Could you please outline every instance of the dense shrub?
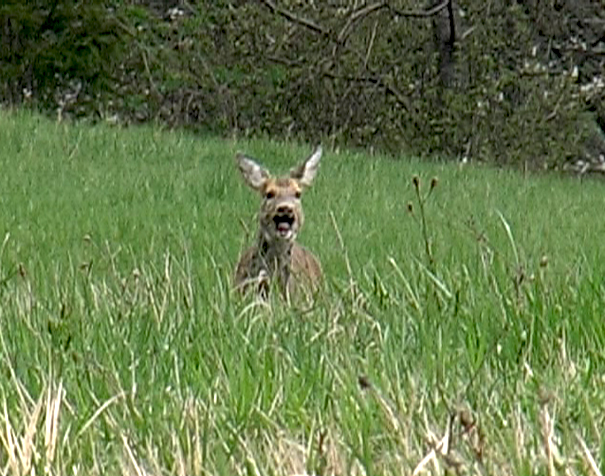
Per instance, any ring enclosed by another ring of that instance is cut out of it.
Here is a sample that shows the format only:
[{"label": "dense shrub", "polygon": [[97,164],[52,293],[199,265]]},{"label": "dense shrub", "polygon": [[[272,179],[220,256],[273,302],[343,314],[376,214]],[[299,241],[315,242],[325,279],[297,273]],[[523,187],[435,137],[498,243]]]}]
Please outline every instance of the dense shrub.
[{"label": "dense shrub", "polygon": [[91,1],[84,4],[66,0],[55,0],[53,4],[12,2],[0,8],[0,21],[4,30],[0,70],[5,80],[1,90],[3,102],[15,104],[27,99],[41,109],[71,115],[134,122],[156,121],[216,133],[265,134],[379,149],[395,153],[473,159],[533,168],[557,167],[569,158],[578,156],[591,129],[590,109],[599,116],[603,88],[598,84],[589,90],[584,86],[598,74],[600,62],[580,60],[577,55],[565,54],[560,44],[567,33],[578,34],[570,20],[577,12],[568,8],[562,17],[560,5],[525,2],[465,0],[452,8],[456,41],[448,44],[450,17],[445,8],[428,15],[410,15],[428,11],[411,0],[358,6],[358,2],[238,1],[197,0],[178,7],[178,1]]},{"label": "dense shrub", "polygon": [[114,16],[101,0],[92,0],[85,2],[66,0],[51,2],[22,2],[18,0],[12,0],[0,6],[0,24],[3,30],[0,52],[0,74],[4,79],[0,91],[5,102],[18,103],[33,96],[39,107],[47,110],[59,107],[67,100],[78,104],[77,110],[81,110],[87,104],[98,101],[100,95],[111,96],[114,92],[113,76],[120,50],[125,44],[120,27]]}]

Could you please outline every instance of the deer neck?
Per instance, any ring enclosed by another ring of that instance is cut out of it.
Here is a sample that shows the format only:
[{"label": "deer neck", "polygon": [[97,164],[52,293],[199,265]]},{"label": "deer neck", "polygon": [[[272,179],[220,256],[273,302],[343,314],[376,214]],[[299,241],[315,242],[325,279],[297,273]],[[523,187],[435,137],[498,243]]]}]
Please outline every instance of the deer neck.
[{"label": "deer neck", "polygon": [[272,241],[268,240],[262,233],[259,234],[258,249],[259,256],[267,273],[271,277],[276,277],[281,285],[286,286],[290,277],[291,261],[293,242],[285,242],[276,240]]}]

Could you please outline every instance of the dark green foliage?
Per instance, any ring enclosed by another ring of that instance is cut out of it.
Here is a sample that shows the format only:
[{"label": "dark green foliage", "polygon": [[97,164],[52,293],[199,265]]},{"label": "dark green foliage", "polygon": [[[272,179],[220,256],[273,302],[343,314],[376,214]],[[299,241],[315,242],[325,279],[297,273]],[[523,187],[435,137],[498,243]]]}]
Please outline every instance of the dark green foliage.
[{"label": "dark green foliage", "polygon": [[123,33],[111,10],[107,9],[103,1],[97,0],[78,2],[71,0],[57,0],[52,2],[28,2],[14,1],[6,3],[0,8],[0,24],[3,28],[2,45],[0,56],[0,73],[5,80],[1,90],[3,98],[14,103],[33,96],[43,109],[52,109],[67,101],[78,102],[80,108],[87,103],[94,103],[100,93],[112,94],[115,84],[113,79],[120,48],[124,45]]},{"label": "dark green foliage", "polygon": [[[466,158],[536,169],[559,167],[566,159],[580,155],[591,120],[587,111],[599,112],[602,90],[581,91],[580,84],[591,80],[600,64],[567,54],[561,45],[566,33],[578,34],[571,20],[581,13],[568,6],[559,20],[560,7],[522,2],[468,0],[455,5],[456,44],[445,81],[443,49],[434,42],[449,36],[438,28],[449,27],[446,12],[419,18],[407,14],[422,9],[416,2],[390,2],[388,8],[366,9],[343,2],[256,2],[200,0],[188,3],[179,10],[169,10],[174,2],[94,1],[59,1],[22,4],[15,1],[0,8],[0,21],[4,30],[0,69],[5,80],[0,91],[4,102],[15,105],[26,99],[45,111],[59,111],[61,115],[109,118],[125,122],[159,121],[172,126],[183,126],[217,134],[267,135],[350,146],[372,147],[396,154],[405,153],[426,157]],[[574,66],[582,68],[579,79],[574,72]]]}]

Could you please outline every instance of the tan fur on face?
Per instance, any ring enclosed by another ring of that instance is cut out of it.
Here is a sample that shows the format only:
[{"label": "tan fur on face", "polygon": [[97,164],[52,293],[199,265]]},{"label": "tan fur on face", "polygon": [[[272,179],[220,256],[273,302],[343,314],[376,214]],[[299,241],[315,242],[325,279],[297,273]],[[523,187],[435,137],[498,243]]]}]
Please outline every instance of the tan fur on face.
[{"label": "tan fur on face", "polygon": [[235,274],[235,284],[237,289],[244,290],[255,288],[265,295],[272,281],[276,281],[282,292],[287,298],[296,288],[316,289],[321,277],[321,268],[318,261],[313,254],[295,242],[304,221],[301,199],[303,189],[311,185],[318,168],[322,148],[318,148],[310,157],[299,166],[291,170],[290,175],[276,178],[254,160],[241,154],[237,156],[238,165],[247,184],[262,195],[262,201],[259,216],[259,233],[256,245],[247,250],[240,259]]},{"label": "tan fur on face", "polygon": [[290,178],[269,178],[261,189],[263,199],[259,216],[261,231],[270,236],[274,230],[274,219],[281,211],[292,215],[293,219],[292,227],[292,234],[288,237],[288,241],[294,241],[304,222],[304,215],[301,203],[302,188],[297,180]]}]

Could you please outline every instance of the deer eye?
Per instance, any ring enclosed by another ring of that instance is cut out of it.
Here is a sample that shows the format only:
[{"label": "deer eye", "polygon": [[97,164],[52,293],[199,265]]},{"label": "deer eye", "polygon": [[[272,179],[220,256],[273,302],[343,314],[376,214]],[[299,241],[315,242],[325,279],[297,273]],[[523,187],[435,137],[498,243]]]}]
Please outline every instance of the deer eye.
[{"label": "deer eye", "polygon": [[302,194],[300,191],[296,191],[295,194],[295,198],[300,199]]},{"label": "deer eye", "polygon": [[265,197],[266,199],[270,199],[274,198],[275,194],[273,191],[268,191],[267,193],[266,191]]}]

